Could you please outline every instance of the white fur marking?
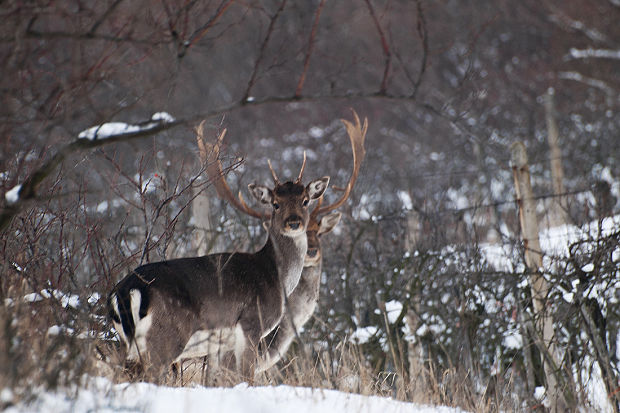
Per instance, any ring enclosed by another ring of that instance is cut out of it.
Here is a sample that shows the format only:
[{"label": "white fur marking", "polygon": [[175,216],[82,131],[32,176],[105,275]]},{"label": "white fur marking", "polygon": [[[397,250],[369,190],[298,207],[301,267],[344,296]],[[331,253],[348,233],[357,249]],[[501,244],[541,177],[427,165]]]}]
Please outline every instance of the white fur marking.
[{"label": "white fur marking", "polygon": [[132,289],[130,292],[130,305],[133,321],[134,319],[135,330],[134,339],[133,341],[134,345],[130,347],[127,357],[130,360],[138,360],[146,354],[147,347],[146,338],[147,333],[151,326],[152,322],[152,314],[148,314],[140,320],[139,311],[141,303],[141,295],[140,291],[136,289]]},{"label": "white fur marking", "polygon": [[238,323],[234,329],[234,350],[236,361],[236,366],[238,371],[240,371],[242,358],[247,345],[245,335],[242,326]]},{"label": "white fur marking", "polygon": [[[115,329],[118,333],[121,340],[126,346],[128,349],[130,344],[122,325],[122,319],[120,323],[113,320],[113,324]],[[111,301],[113,310],[118,318],[121,319],[118,302],[118,298],[116,294],[112,294]]]},{"label": "white fur marking", "polygon": [[[301,260],[297,260],[292,262],[287,272],[282,279],[285,282],[284,287],[286,295],[289,296],[293,291],[296,287],[300,279],[303,268],[303,259]],[[305,251],[307,251],[307,237],[305,231],[301,236],[291,237],[293,239],[295,247],[298,251],[304,251],[303,256],[305,256]],[[296,264],[298,265],[291,265]]]}]

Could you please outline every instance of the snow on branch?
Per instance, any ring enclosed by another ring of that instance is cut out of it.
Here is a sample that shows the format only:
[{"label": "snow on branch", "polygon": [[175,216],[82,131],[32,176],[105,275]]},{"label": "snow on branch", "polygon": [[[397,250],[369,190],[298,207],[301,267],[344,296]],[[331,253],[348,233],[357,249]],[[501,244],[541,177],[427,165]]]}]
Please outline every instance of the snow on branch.
[{"label": "snow on branch", "polygon": [[607,42],[608,40],[607,36],[595,29],[587,26],[582,22],[578,20],[575,20],[564,14],[559,10],[555,9],[549,17],[550,20],[562,28],[567,30],[581,32],[590,39],[596,42]]},{"label": "snow on branch", "polygon": [[169,114],[165,112],[159,112],[152,115],[150,120],[133,125],[121,122],[112,122],[94,126],[79,133],[77,139],[59,148],[56,154],[29,175],[23,183],[15,186],[5,194],[5,205],[0,211],[0,232],[6,228],[14,217],[28,204],[39,200],[37,192],[39,186],[56,168],[67,156],[75,152],[91,149],[107,144],[141,137],[150,136],[162,131],[187,123],[187,120],[177,121]]},{"label": "snow on branch", "polygon": [[159,126],[163,123],[171,123],[176,120],[169,114],[165,112],[159,112],[152,115],[151,120],[147,122],[135,125],[119,122],[114,122],[106,123],[89,128],[79,133],[78,138],[92,140],[105,139],[148,131]]},{"label": "snow on branch", "polygon": [[605,82],[600,80],[584,76],[580,73],[572,71],[568,72],[559,72],[557,76],[561,79],[570,80],[583,83],[589,86],[600,89],[608,95],[612,96],[616,94],[616,91],[612,88]]},{"label": "snow on branch", "polygon": [[9,205],[14,204],[19,200],[19,193],[21,189],[21,185],[17,185],[13,187],[13,188],[6,192],[5,197],[6,201]]},{"label": "snow on branch", "polygon": [[570,58],[577,59],[597,58],[612,59],[620,59],[620,50],[598,49],[582,49],[570,48]]}]

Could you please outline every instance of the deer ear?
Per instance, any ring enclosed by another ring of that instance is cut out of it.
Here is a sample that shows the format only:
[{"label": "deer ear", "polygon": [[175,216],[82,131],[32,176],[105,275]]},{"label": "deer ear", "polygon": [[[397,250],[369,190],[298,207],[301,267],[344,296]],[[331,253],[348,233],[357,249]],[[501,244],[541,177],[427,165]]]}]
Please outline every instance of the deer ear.
[{"label": "deer ear", "polygon": [[273,195],[271,190],[263,185],[249,184],[248,188],[254,197],[262,204],[267,205],[271,205],[273,201]]},{"label": "deer ear", "polygon": [[327,175],[325,177],[315,180],[309,183],[307,187],[308,194],[310,199],[314,200],[320,198],[323,194],[327,187],[330,179]]},{"label": "deer ear", "polygon": [[337,212],[325,216],[321,218],[319,225],[318,236],[329,232],[333,230],[334,228],[339,222],[341,218],[341,213]]}]

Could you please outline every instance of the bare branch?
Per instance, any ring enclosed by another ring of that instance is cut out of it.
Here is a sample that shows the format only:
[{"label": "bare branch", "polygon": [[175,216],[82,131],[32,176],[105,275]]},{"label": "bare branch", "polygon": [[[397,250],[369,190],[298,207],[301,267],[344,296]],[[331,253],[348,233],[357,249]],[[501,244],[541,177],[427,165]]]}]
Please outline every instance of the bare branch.
[{"label": "bare branch", "polygon": [[223,0],[218,7],[215,13],[205,24],[192,34],[189,38],[185,43],[181,45],[181,49],[178,56],[183,57],[188,49],[191,47],[207,33],[224,14],[229,7],[233,4],[234,0]]},{"label": "bare branch", "polygon": [[250,97],[251,90],[255,84],[258,71],[264,57],[265,51],[274,30],[275,24],[284,8],[286,4],[287,0],[282,0],[280,6],[274,15],[271,19],[267,32],[263,41],[260,48],[259,53],[247,86],[246,91],[242,99],[242,102],[248,102],[248,98]]},{"label": "bare branch", "polygon": [[303,70],[297,85],[295,96],[297,97],[301,96],[301,94],[305,81],[307,73],[309,66],[310,60],[314,46],[317,29],[322,9],[325,3],[325,0],[321,0],[317,8],[313,25],[311,31],[310,38],[308,43],[308,47],[305,58]]},{"label": "bare branch", "polygon": [[421,60],[420,65],[418,77],[414,83],[414,89],[411,97],[415,97],[421,83],[426,70],[429,51],[428,39],[428,35],[425,16],[423,11],[422,4],[420,0],[416,0],[418,14],[417,23],[417,30],[422,43],[423,52]]},{"label": "bare branch", "polygon": [[186,124],[186,121],[178,120],[170,121],[166,120],[162,120],[157,122],[150,122],[148,128],[140,128],[108,136],[104,139],[90,139],[78,138],[69,143],[61,147],[55,155],[29,175],[21,186],[17,191],[15,198],[10,204],[5,206],[0,213],[0,232],[4,231],[11,221],[21,210],[39,199],[37,191],[41,183],[63,162],[65,158],[71,154],[82,151],[97,148],[108,144],[131,140],[137,138],[151,136],[163,131],[174,128],[178,126]]},{"label": "bare branch", "polygon": [[391,52],[385,35],[379,21],[371,4],[369,0],[365,0],[370,14],[372,18],[380,38],[384,56],[385,56],[385,64],[383,77],[382,79],[379,94],[385,94],[387,90],[387,85],[391,64]]}]

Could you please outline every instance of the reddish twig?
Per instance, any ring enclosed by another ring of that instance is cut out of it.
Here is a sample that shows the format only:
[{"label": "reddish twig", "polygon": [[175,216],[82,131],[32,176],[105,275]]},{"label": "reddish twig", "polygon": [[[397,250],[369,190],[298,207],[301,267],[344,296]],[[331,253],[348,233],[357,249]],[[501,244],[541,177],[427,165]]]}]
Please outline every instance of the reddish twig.
[{"label": "reddish twig", "polygon": [[287,0],[283,0],[280,5],[280,6],[274,15],[271,19],[267,32],[259,50],[259,54],[256,61],[246,89],[246,91],[242,99],[242,103],[247,103],[250,95],[251,90],[254,86],[260,65],[263,59],[266,48],[274,29],[276,22],[284,8],[286,4]]},{"label": "reddish twig", "polygon": [[383,77],[381,84],[379,94],[385,94],[387,90],[387,85],[391,64],[391,52],[383,30],[372,6],[369,0],[365,0],[370,14],[376,27],[378,33],[380,37],[381,42],[384,56],[385,56],[385,65]]},{"label": "reddish twig", "polygon": [[428,35],[424,13],[422,7],[421,0],[416,0],[417,6],[418,15],[417,24],[417,30],[419,35],[422,42],[423,53],[420,64],[420,68],[418,76],[413,86],[414,88],[412,93],[412,97],[415,97],[420,85],[427,66],[427,62],[429,49],[428,42]]},{"label": "reddish twig", "polygon": [[316,10],[314,22],[312,27],[309,41],[304,63],[304,67],[296,88],[295,97],[300,97],[305,81],[307,73],[309,66],[311,56],[314,46],[317,29],[320,17],[323,7],[325,3],[325,0],[321,0]]},{"label": "reddish twig", "polygon": [[179,53],[179,57],[182,57],[189,48],[191,47],[206,34],[223,15],[229,7],[235,0],[224,0],[219,6],[215,13],[208,22],[191,35],[189,39],[185,43],[183,47]]}]

